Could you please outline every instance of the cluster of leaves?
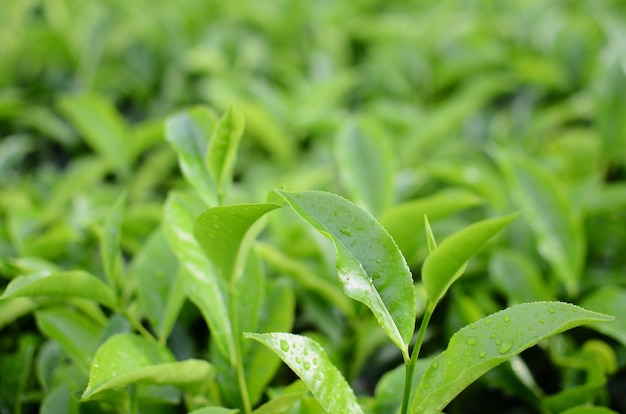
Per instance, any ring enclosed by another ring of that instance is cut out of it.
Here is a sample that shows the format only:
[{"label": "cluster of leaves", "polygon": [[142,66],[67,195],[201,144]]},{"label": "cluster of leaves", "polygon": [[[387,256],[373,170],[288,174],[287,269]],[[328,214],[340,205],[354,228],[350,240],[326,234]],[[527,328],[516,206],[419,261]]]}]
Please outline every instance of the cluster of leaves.
[{"label": "cluster of leaves", "polygon": [[[5,412],[181,412],[213,413],[420,412],[524,409],[533,412],[605,413],[626,408],[620,396],[626,362],[626,226],[626,98],[623,5],[618,0],[585,4],[530,1],[417,4],[380,1],[232,3],[73,2],[69,0],[7,0],[0,14],[0,263],[3,293],[0,299],[0,411]],[[205,107],[176,110],[199,100],[225,110],[221,120]],[[587,327],[553,336],[583,323]]]}]

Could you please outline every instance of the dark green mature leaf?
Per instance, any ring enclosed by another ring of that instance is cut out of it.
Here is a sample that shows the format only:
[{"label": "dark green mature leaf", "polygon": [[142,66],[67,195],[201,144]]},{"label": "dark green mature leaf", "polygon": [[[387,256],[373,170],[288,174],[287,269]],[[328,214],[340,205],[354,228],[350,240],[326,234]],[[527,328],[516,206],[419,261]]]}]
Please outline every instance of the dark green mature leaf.
[{"label": "dark green mature leaf", "polygon": [[163,224],[166,237],[170,246],[179,260],[183,274],[186,294],[198,307],[208,324],[211,331],[212,340],[216,343],[222,355],[232,358],[234,350],[233,333],[228,311],[229,301],[222,278],[217,277],[209,259],[205,255],[192,233],[195,217],[195,213],[198,209],[198,201],[190,196],[175,192],[170,192],[165,206]]},{"label": "dark green mature leaf", "polygon": [[459,330],[451,339],[446,350],[435,358],[422,377],[410,406],[410,412],[424,414],[440,412],[451,400],[470,384],[486,372],[515,355],[549,337],[578,326],[598,321],[611,321],[612,317],[600,313],[592,312],[571,304],[559,302],[534,302],[514,306],[486,317]]},{"label": "dark green mature leaf", "polygon": [[117,172],[124,175],[128,174],[132,160],[128,132],[124,121],[110,103],[98,95],[85,93],[85,94],[64,96],[60,101],[60,108],[80,132],[85,141],[108,162],[111,167],[115,168]]},{"label": "dark green mature leaf", "polygon": [[59,342],[69,356],[83,372],[88,373],[92,358],[97,348],[103,327],[98,325],[93,319],[88,318],[81,313],[64,307],[50,307],[36,312],[35,316],[39,330],[49,337]]},{"label": "dark green mature leaf", "polygon": [[487,241],[500,231],[518,215],[509,215],[502,217],[484,220],[473,224],[447,238],[426,258],[422,270],[422,280],[427,293],[429,305],[432,310],[454,282],[459,278],[466,263]]},{"label": "dark green mature leaf", "polygon": [[222,407],[214,406],[212,407],[206,407],[195,410],[187,414],[235,414],[239,413],[239,409],[230,409]]},{"label": "dark green mature leaf", "polygon": [[192,359],[176,362],[174,357],[167,349],[134,334],[120,334],[112,337],[100,346],[94,357],[90,373],[89,382],[81,398],[85,400],[91,399],[103,391],[122,388],[131,384],[171,384],[181,386],[193,385],[203,382],[210,381],[213,374],[213,368],[207,361]]},{"label": "dark green mature leaf", "polygon": [[581,218],[574,209],[565,192],[564,187],[554,176],[537,164],[526,158],[504,154],[501,158],[501,165],[506,174],[517,203],[522,209],[525,216],[536,235],[538,252],[550,263],[557,277],[563,284],[568,294],[573,297],[577,292],[586,248],[583,228]]},{"label": "dark green mature leaf", "polygon": [[561,414],[619,414],[619,413],[610,409],[605,407],[583,405],[585,406],[574,407],[560,413]]},{"label": "dark green mature leaf", "polygon": [[66,272],[58,272],[19,276],[10,282],[0,299],[31,296],[43,296],[72,297],[93,300],[112,308],[117,307],[117,300],[112,289],[95,276],[83,271],[68,271]]},{"label": "dark green mature leaf", "polygon": [[29,378],[36,349],[36,338],[30,335],[24,335],[19,338],[19,349],[13,354],[9,356],[3,355],[2,362],[0,366],[0,397],[0,407],[7,408],[12,412],[21,413],[23,395]]},{"label": "dark green mature leaf", "polygon": [[393,199],[393,172],[392,155],[388,146],[382,138],[368,130],[366,126],[351,120],[342,131],[337,140],[337,154],[339,171],[342,181],[352,198],[356,203],[370,212],[377,218],[386,209]]},{"label": "dark green mature leaf", "polygon": [[598,312],[615,315],[615,322],[608,324],[595,323],[588,326],[619,341],[622,345],[626,346],[626,289],[620,288],[613,286],[606,286],[595,291],[584,298],[581,302],[581,306]]},{"label": "dark green mature leaf", "polygon": [[245,333],[245,337],[258,341],[266,346],[278,355],[302,380],[325,410],[330,413],[363,413],[351,388],[338,370],[330,361],[326,353],[317,342],[303,336],[286,333],[271,333],[265,334]]},{"label": "dark green mature leaf", "polygon": [[207,205],[212,206],[218,203],[215,184],[211,178],[205,164],[205,159],[210,138],[215,127],[216,119],[214,114],[209,109],[202,107],[197,107],[169,118],[166,124],[166,138],[178,154],[179,164],[183,174],[188,183],[197,191]]},{"label": "dark green mature leaf", "polygon": [[294,211],[334,243],[337,254],[337,268],[340,281],[347,295],[363,303],[369,307],[391,340],[402,350],[404,358],[408,360],[408,345],[413,334],[415,322],[415,297],[412,277],[404,258],[389,234],[371,215],[340,196],[323,192],[286,192],[277,190],[287,201]]},{"label": "dark green mature leaf", "polygon": [[245,121],[242,113],[235,108],[231,107],[223,116],[217,124],[209,145],[206,157],[206,162],[208,170],[217,186],[217,192],[219,200],[223,197],[225,188],[229,183],[231,179],[236,155],[239,143],[245,127]]}]

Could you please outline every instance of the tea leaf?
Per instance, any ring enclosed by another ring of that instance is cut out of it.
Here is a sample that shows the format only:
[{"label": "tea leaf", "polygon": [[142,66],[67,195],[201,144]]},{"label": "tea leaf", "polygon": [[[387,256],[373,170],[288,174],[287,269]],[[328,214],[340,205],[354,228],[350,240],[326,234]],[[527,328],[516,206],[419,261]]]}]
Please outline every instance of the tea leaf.
[{"label": "tea leaf", "polygon": [[278,204],[264,203],[260,204],[247,204],[227,206],[220,206],[211,208],[202,213],[196,220],[194,224],[194,235],[202,248],[213,264],[219,277],[224,278],[228,283],[232,283],[237,278],[241,276],[247,253],[254,239],[263,226],[262,221],[255,225],[260,218],[268,212],[280,207]]},{"label": "tea leaf", "polygon": [[285,198],[294,211],[334,243],[337,255],[337,267],[339,279],[346,294],[350,297],[363,303],[370,308],[378,321],[392,341],[402,350],[404,358],[408,361],[408,345],[413,334],[415,322],[415,299],[412,276],[402,255],[390,235],[370,214],[343,198],[333,194],[322,192],[288,192],[275,190]]},{"label": "tea leaf", "polygon": [[626,347],[626,289],[620,288],[613,286],[606,286],[595,291],[584,298],[581,302],[581,306],[597,312],[615,315],[615,321],[610,324],[592,323],[589,327],[615,339]]},{"label": "tea leaf", "polygon": [[121,388],[131,384],[169,384],[181,386],[191,385],[209,380],[213,374],[213,368],[207,361],[192,359],[175,362],[175,358],[167,349],[134,334],[119,334],[112,337],[100,346],[94,357],[89,378],[89,382],[81,398],[83,400],[89,400],[99,393],[108,390]]},{"label": "tea leaf", "polygon": [[551,265],[557,278],[562,282],[567,292],[571,297],[578,292],[578,281],[580,276],[586,249],[585,245],[584,230],[579,216],[574,210],[562,185],[551,175],[537,164],[519,156],[502,155],[501,163],[511,187],[514,196],[537,237],[537,250]]},{"label": "tea leaf", "polygon": [[561,412],[560,414],[619,414],[619,413],[610,409],[605,407],[583,405],[585,406],[574,407],[567,410]]},{"label": "tea leaf", "polygon": [[159,229],[152,234],[143,247],[136,255],[128,273],[135,276],[139,287],[137,292],[140,303],[157,334],[160,341],[164,341],[169,335],[185,299],[184,292],[183,279],[179,273],[179,265],[175,255],[166,240],[163,231]]},{"label": "tea leaf", "polygon": [[391,202],[393,197],[393,179],[392,156],[385,140],[366,129],[366,125],[353,121],[347,123],[346,127],[340,133],[337,140],[337,152],[338,164],[342,181],[352,198],[359,205],[377,217],[385,210]]},{"label": "tea leaf", "polygon": [[66,272],[58,272],[19,276],[10,282],[0,299],[17,297],[34,296],[74,297],[96,301],[113,309],[117,306],[117,300],[112,289],[95,276],[83,271],[68,271]]},{"label": "tea leaf", "polygon": [[484,220],[473,224],[445,239],[425,260],[422,270],[422,281],[427,293],[430,309],[432,310],[454,282],[459,278],[466,263],[485,243],[514,219],[518,215],[510,215],[502,217]]},{"label": "tea leaf", "polygon": [[225,293],[225,287],[221,278],[217,277],[209,261],[204,254],[200,246],[192,234],[192,230],[195,217],[194,211],[198,210],[198,202],[192,197],[171,191],[165,204],[163,224],[166,237],[180,264],[187,297],[197,305],[209,326],[212,339],[217,345],[221,353],[229,358],[233,355],[234,345],[232,341],[232,329],[228,313],[228,298]]},{"label": "tea leaf", "polygon": [[435,358],[424,374],[419,384],[414,398],[411,402],[411,413],[438,413],[457,395],[470,384],[486,372],[515,355],[549,337],[578,326],[598,321],[610,321],[613,317],[587,310],[571,304],[559,302],[534,302],[514,306],[486,317],[459,330],[451,339],[446,350]]},{"label": "tea leaf", "polygon": [[204,407],[193,411],[188,413],[189,414],[235,414],[239,413],[239,409],[231,409],[225,408],[223,407],[213,406],[211,407]]},{"label": "tea leaf", "polygon": [[424,235],[424,215],[428,215],[429,220],[435,221],[481,203],[481,198],[469,191],[455,189],[441,191],[431,196],[408,201],[387,209],[380,218],[380,222],[389,232],[406,258],[410,260],[415,255]]},{"label": "tea leaf", "polygon": [[222,198],[226,185],[230,182],[239,143],[244,130],[245,122],[243,115],[236,109],[231,107],[223,116],[217,124],[209,145],[206,157],[206,162],[208,170],[217,186],[217,190],[218,198]]},{"label": "tea leaf", "polygon": [[93,356],[96,350],[102,331],[102,326],[98,326],[93,319],[89,319],[82,313],[63,307],[51,307],[35,312],[35,316],[38,327],[45,335],[59,342],[67,354],[76,364],[81,369],[86,373],[89,372],[89,368]]},{"label": "tea leaf", "polygon": [[216,122],[214,114],[208,109],[203,107],[197,107],[169,118],[166,124],[166,139],[178,154],[179,165],[186,180],[198,193],[207,205],[211,206],[217,204],[216,189],[205,164],[208,144]]},{"label": "tea leaf", "polygon": [[291,392],[272,399],[253,411],[253,414],[286,414],[291,412],[293,405],[303,398],[306,394],[306,392]]},{"label": "tea leaf", "polygon": [[133,156],[130,150],[127,128],[122,118],[110,102],[98,95],[85,93],[77,95],[69,95],[62,98],[59,103],[60,108],[79,131],[81,136],[87,143],[91,147],[119,173],[123,175],[128,175]]},{"label": "tea leaf", "polygon": [[245,337],[258,341],[266,346],[279,356],[298,376],[306,385],[325,410],[330,413],[363,413],[352,390],[337,368],[331,363],[326,353],[317,342],[303,336],[285,333],[270,333],[266,334],[246,333]]},{"label": "tea leaf", "polygon": [[118,198],[108,215],[103,226],[100,243],[100,249],[101,257],[106,277],[111,287],[116,289],[120,280],[120,275],[122,271],[121,266],[121,253],[120,248],[121,230],[123,214],[126,198],[126,193],[122,193]]}]

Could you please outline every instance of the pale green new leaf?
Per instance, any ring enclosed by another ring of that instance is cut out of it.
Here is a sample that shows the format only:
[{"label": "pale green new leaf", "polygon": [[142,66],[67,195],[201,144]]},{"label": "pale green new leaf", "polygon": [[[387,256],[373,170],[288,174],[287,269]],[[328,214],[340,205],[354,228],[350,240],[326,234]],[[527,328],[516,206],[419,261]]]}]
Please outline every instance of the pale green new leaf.
[{"label": "pale green new leaf", "polygon": [[484,220],[473,224],[447,238],[426,258],[422,270],[422,278],[431,310],[432,310],[454,282],[461,276],[461,272],[468,260],[490,239],[518,215],[509,215],[502,217]]},{"label": "pale green new leaf", "polygon": [[457,189],[440,191],[431,196],[421,198],[404,202],[398,205],[388,208],[379,219],[380,223],[386,228],[393,238],[406,258],[410,260],[416,253],[423,239],[424,231],[424,215],[428,215],[429,220],[435,221],[481,203],[481,198],[469,191]]},{"label": "pale green new leaf", "polygon": [[536,235],[538,252],[552,267],[556,276],[563,284],[568,294],[574,296],[577,292],[586,250],[583,224],[579,214],[575,211],[573,206],[564,190],[564,186],[552,175],[538,164],[524,157],[503,154],[501,162],[516,201],[530,225]]},{"label": "pale green new leaf", "polygon": [[179,261],[184,279],[185,290],[190,300],[197,305],[209,326],[212,339],[217,345],[222,355],[232,358],[234,347],[232,337],[232,329],[228,313],[228,299],[223,281],[216,275],[211,263],[194,237],[192,232],[196,211],[200,209],[199,200],[181,193],[171,192],[165,204],[163,223],[165,234],[169,244]]},{"label": "pale green new leaf", "polygon": [[17,297],[36,296],[73,297],[96,301],[110,308],[116,308],[117,300],[112,289],[95,276],[83,271],[67,271],[63,272],[42,273],[31,275],[26,275],[15,278],[9,283],[0,299]]},{"label": "pale green new leaf", "polygon": [[231,107],[223,116],[217,124],[209,145],[206,157],[206,162],[208,170],[217,186],[217,190],[218,198],[222,198],[224,194],[225,188],[229,183],[231,178],[238,146],[244,130],[245,125],[245,121],[242,113],[235,108]]},{"label": "pale green new leaf", "polygon": [[253,411],[253,414],[287,414],[292,412],[291,410],[294,404],[295,404],[305,396],[307,392],[292,392],[277,397],[272,399]]},{"label": "pale green new leaf", "polygon": [[324,192],[286,192],[277,190],[287,201],[294,211],[334,243],[337,254],[337,268],[340,281],[345,292],[348,296],[363,303],[370,308],[378,321],[392,341],[402,350],[404,358],[408,361],[408,345],[413,335],[415,320],[415,299],[412,277],[404,258],[388,232],[368,213],[340,196]]},{"label": "pale green new leaf", "polygon": [[286,333],[270,333],[266,334],[246,333],[245,337],[257,340],[269,348],[281,358],[298,376],[306,385],[325,410],[329,413],[351,413],[355,414],[363,412],[352,390],[337,368],[331,363],[326,353],[318,343],[304,336]]},{"label": "pale green new leaf", "polygon": [[210,206],[217,204],[217,197],[214,183],[205,164],[205,159],[207,152],[208,144],[216,123],[215,116],[210,110],[204,107],[197,107],[169,118],[166,124],[166,139],[178,154],[179,165],[186,180],[200,195],[206,204]]},{"label": "pale green new leaf", "polygon": [[213,367],[206,361],[194,359],[190,359],[183,361],[176,361],[170,351],[142,337],[132,334],[119,334],[112,337],[102,344],[96,353],[92,364],[88,384],[81,398],[87,400],[92,398],[99,393],[108,390],[122,388],[131,384],[168,384],[180,386],[187,386],[209,381],[213,374]]},{"label": "pale green new leaf", "polygon": [[211,406],[213,407],[204,407],[193,411],[188,413],[189,414],[235,414],[239,413],[239,409],[230,409],[223,407],[215,406]]},{"label": "pale green new leaf", "polygon": [[533,302],[514,306],[486,317],[459,330],[451,339],[446,350],[435,358],[422,377],[410,406],[410,412],[423,414],[438,413],[455,397],[470,384],[489,370],[526,349],[549,337],[578,326],[599,321],[611,321],[613,317],[590,311],[571,304],[560,302]]},{"label": "pale green new leaf", "polygon": [[248,251],[254,239],[262,227],[263,222],[256,222],[268,212],[280,207],[280,205],[271,203],[260,203],[213,207],[202,213],[196,220],[194,224],[194,235],[202,248],[213,264],[218,275],[230,284],[241,275]]},{"label": "pale green new leaf", "polygon": [[585,405],[571,408],[567,410],[561,412],[560,414],[619,414],[619,413],[608,408],[599,406],[591,406]]}]

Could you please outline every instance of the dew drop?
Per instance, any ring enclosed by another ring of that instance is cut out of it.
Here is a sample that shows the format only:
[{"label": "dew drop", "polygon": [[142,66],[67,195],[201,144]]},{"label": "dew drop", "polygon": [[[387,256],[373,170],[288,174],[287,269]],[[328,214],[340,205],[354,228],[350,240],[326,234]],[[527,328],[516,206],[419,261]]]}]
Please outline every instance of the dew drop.
[{"label": "dew drop", "polygon": [[297,364],[300,364],[301,363],[301,359],[298,357],[296,357],[295,360]]},{"label": "dew drop", "polygon": [[501,340],[499,339],[497,339],[494,341],[496,345],[500,345],[501,344]]},{"label": "dew drop", "polygon": [[215,230],[219,230],[220,229],[220,225],[217,223],[213,223],[212,226]]},{"label": "dew drop", "polygon": [[432,368],[435,369],[437,369],[439,367],[439,363],[436,361],[435,360],[432,364]]},{"label": "dew drop", "polygon": [[317,365],[318,363],[318,362],[317,358],[314,358],[312,362],[313,362],[313,365]]},{"label": "dew drop", "polygon": [[499,349],[500,354],[504,354],[510,351],[513,346],[513,341],[508,339],[506,340],[504,340],[500,346]]},{"label": "dew drop", "polygon": [[489,326],[490,324],[491,326],[492,320],[490,319],[486,319],[485,321],[485,325]]},{"label": "dew drop", "polygon": [[552,314],[553,314],[557,311],[552,307],[549,308],[549,313]]},{"label": "dew drop", "polygon": [[306,348],[304,348],[303,353],[306,357],[309,353],[309,350]]},{"label": "dew drop", "polygon": [[476,344],[477,343],[477,339],[474,337],[468,337],[465,339],[465,343],[468,345],[472,345],[472,346]]},{"label": "dew drop", "polygon": [[538,321],[542,324],[545,322],[545,318],[544,320],[543,318]]},{"label": "dew drop", "polygon": [[534,329],[533,326],[528,326],[528,330],[531,331]]},{"label": "dew drop", "polygon": [[380,260],[379,258],[374,261],[379,264],[380,262],[381,264],[381,258]]},{"label": "dew drop", "polygon": [[281,340],[280,342],[280,346],[283,351],[285,352],[289,351],[289,345],[287,341],[285,340]]},{"label": "dew drop", "polygon": [[310,368],[310,363],[308,361],[304,361],[303,366],[304,369],[308,371]]},{"label": "dew drop", "polygon": [[486,356],[487,352],[486,350],[481,350],[479,354],[480,359],[481,358],[484,358]]},{"label": "dew drop", "polygon": [[505,323],[506,321],[507,323],[510,322],[511,318],[509,315],[507,315],[503,317]]},{"label": "dew drop", "polygon": [[497,335],[495,333],[491,333],[489,337],[492,339]]},{"label": "dew drop", "polygon": [[348,237],[352,236],[351,235],[351,231],[350,228],[346,227],[342,227],[341,229],[340,227],[340,232],[344,235]]},{"label": "dew drop", "polygon": [[477,328],[476,324],[474,323],[473,322],[470,326],[470,330],[471,329],[473,330]]}]

